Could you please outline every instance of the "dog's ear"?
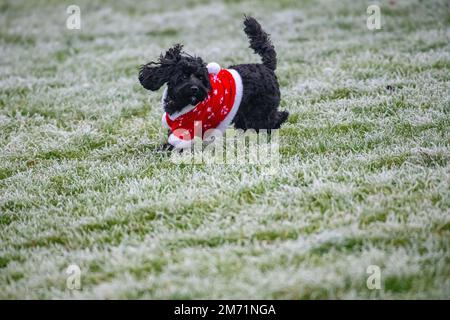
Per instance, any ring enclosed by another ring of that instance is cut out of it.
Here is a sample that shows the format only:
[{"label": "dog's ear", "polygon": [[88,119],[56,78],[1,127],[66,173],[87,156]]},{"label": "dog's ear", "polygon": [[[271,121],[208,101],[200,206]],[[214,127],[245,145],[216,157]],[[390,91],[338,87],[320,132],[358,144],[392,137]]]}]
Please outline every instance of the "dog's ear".
[{"label": "dog's ear", "polygon": [[175,66],[181,58],[181,51],[183,46],[180,44],[176,44],[175,46],[167,50],[165,54],[160,56],[158,62],[151,62],[141,66],[139,73],[139,80],[141,84],[145,89],[155,91],[159,89],[164,83],[168,82]]},{"label": "dog's ear", "polygon": [[169,80],[171,72],[169,68],[161,66],[151,66],[151,64],[147,64],[142,66],[141,66],[139,74],[139,80],[141,84],[145,89],[154,91],[158,90],[161,86]]}]

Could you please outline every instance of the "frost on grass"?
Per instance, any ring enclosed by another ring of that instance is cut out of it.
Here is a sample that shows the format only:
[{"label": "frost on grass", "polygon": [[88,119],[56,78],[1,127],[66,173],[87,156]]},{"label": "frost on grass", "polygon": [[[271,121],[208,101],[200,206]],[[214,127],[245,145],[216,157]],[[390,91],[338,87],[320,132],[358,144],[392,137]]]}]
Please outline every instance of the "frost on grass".
[{"label": "frost on grass", "polygon": [[[347,1],[284,1],[211,2],[205,1],[126,1],[97,5],[81,0],[82,31],[66,31],[64,4],[32,5],[22,0],[3,3],[0,18],[0,298],[446,298],[450,295],[449,146],[449,78],[450,58],[448,6],[445,1],[396,1],[394,5],[381,3],[382,31],[371,32],[365,27],[366,4]],[[259,167],[220,165],[174,165],[168,156],[155,151],[167,134],[160,128],[160,93],[147,94],[137,82],[137,68],[174,43],[183,42],[187,51],[223,65],[257,61],[241,29],[242,13],[253,13],[271,33],[279,55],[278,73],[283,97],[282,106],[292,113],[280,134],[282,162],[277,175],[266,175]],[[81,266],[83,290],[71,291],[66,288],[66,269],[71,263]],[[367,290],[367,266],[378,265],[382,273],[382,291]]]}]

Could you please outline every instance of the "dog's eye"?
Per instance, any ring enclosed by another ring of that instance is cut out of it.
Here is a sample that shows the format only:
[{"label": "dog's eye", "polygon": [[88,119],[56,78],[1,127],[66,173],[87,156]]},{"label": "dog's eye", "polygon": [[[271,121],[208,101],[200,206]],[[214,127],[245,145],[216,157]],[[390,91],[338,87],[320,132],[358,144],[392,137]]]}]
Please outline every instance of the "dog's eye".
[{"label": "dog's eye", "polygon": [[188,79],[189,76],[187,74],[183,74],[182,77],[183,81],[184,80]]}]

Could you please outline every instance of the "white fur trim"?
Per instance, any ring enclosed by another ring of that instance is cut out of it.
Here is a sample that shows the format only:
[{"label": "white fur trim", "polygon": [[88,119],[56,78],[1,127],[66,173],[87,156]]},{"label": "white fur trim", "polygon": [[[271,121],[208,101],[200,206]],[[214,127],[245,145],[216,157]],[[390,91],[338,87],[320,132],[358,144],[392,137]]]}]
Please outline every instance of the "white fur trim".
[{"label": "white fur trim", "polygon": [[169,135],[168,142],[177,149],[183,149],[190,148],[191,145],[193,140],[184,140],[179,138],[172,133],[172,134]]},{"label": "white fur trim", "polygon": [[170,128],[167,122],[166,117],[166,113],[164,112],[162,116],[162,124],[164,128],[170,129]]},{"label": "white fur trim", "polygon": [[164,106],[165,100],[167,96],[168,92],[168,87],[166,86],[163,92],[162,98],[161,101],[163,108]]},{"label": "white fur trim", "polygon": [[220,72],[221,68],[219,64],[215,62],[211,62],[207,64],[207,69],[209,74],[213,74],[216,75]]},{"label": "white fur trim", "polygon": [[195,108],[196,107],[192,105],[188,105],[184,107],[183,108],[183,109],[179,111],[174,113],[171,115],[169,115],[169,117],[172,121],[174,120],[180,116],[189,112]]},{"label": "white fur trim", "polygon": [[231,110],[221,123],[214,129],[220,130],[223,134],[228,127],[234,118],[240,106],[243,94],[243,88],[242,79],[238,72],[236,70],[232,69],[227,69],[231,74],[235,80],[236,92],[234,103]]}]

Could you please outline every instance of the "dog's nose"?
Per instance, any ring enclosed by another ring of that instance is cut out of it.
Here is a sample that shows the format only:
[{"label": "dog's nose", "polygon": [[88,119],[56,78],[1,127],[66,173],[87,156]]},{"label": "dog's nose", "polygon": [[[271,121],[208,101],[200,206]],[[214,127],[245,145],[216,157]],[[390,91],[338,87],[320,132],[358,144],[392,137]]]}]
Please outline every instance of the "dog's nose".
[{"label": "dog's nose", "polygon": [[192,93],[196,94],[197,92],[198,94],[199,88],[196,86],[191,86],[191,88],[190,88]]}]

